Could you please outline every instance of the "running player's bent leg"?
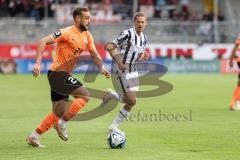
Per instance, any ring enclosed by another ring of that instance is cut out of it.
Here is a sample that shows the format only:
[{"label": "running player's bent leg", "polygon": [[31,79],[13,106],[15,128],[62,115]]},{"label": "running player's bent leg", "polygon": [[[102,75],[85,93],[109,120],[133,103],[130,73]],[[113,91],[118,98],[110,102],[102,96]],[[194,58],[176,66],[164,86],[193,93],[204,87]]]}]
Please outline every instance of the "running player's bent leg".
[{"label": "running player's bent leg", "polygon": [[[35,147],[39,147],[40,143],[39,139],[40,135],[47,131],[48,130],[54,125],[52,124],[56,124],[59,119],[59,117],[61,117],[64,111],[63,110],[66,105],[67,101],[65,100],[59,100],[61,101],[56,101],[52,102],[52,112],[49,113],[41,122],[38,126],[27,139],[29,144]],[[35,143],[33,140],[31,139],[35,139]]]},{"label": "running player's bent leg", "polygon": [[69,107],[64,113],[62,117],[63,119],[63,120],[67,121],[80,111],[80,109],[84,107],[87,102],[88,102],[90,94],[89,94],[88,90],[84,87],[82,87],[84,86],[80,87],[75,90],[70,94],[75,97],[75,99]]},{"label": "running player's bent leg", "polygon": [[51,128],[54,124],[55,127],[59,119],[62,115],[66,106],[68,100],[68,96],[59,94],[51,90],[52,109],[52,112],[49,113],[41,122],[38,126],[32,133],[32,134],[27,137],[28,144],[33,145],[31,146],[37,147],[41,146],[39,139],[40,135],[42,134]]},{"label": "running player's bent leg", "polygon": [[61,100],[53,102],[52,101],[53,107],[53,111],[56,116],[60,118],[64,115],[63,114],[71,103],[72,103],[72,101],[66,100]]},{"label": "running player's bent leg", "polygon": [[27,137],[26,141],[28,141],[28,144],[34,147],[43,147],[40,143],[40,142],[39,138],[41,134],[45,132],[49,129],[51,128],[54,123],[54,122],[58,121],[59,118],[52,112],[50,112],[42,121],[36,129]]},{"label": "running player's bent leg", "polygon": [[[52,104],[52,112],[51,112],[43,119],[39,125],[35,130],[34,135],[40,135],[45,132],[49,129],[51,128],[54,123],[54,122],[58,121],[61,116],[62,113],[58,112],[57,109],[58,108],[62,108],[60,109],[64,108],[64,104],[67,102],[65,100],[61,100],[59,101],[53,101]],[[52,95],[51,94],[51,99],[53,99]]]},{"label": "running player's bent leg", "polygon": [[64,113],[62,117],[62,118],[64,121],[68,121],[69,120],[77,114],[80,110],[80,109],[84,107],[87,102],[85,99],[81,98],[75,98],[75,99],[72,103]]},{"label": "running player's bent leg", "polygon": [[133,107],[136,103],[136,92],[130,91],[128,92],[126,92],[123,97],[123,100],[125,103],[118,113],[117,114],[113,121],[109,127],[109,132],[115,132],[113,131],[120,132],[120,130],[118,128],[118,127],[123,121],[125,119],[128,117],[129,113]]},{"label": "running player's bent leg", "polygon": [[85,87],[82,86],[74,90],[71,94],[71,95],[75,97],[75,100],[69,105],[68,110],[67,108],[63,114],[62,118],[60,119],[60,123],[65,124],[65,122],[72,118],[75,115],[80,111],[80,109],[84,107],[87,102],[88,102],[89,98],[90,95],[88,91]]},{"label": "running player's bent leg", "polygon": [[79,112],[81,108],[83,108],[88,101],[89,99],[89,93],[87,89],[85,87],[81,86],[82,87],[79,87],[73,91],[72,91],[71,95],[75,97],[75,99],[74,100],[64,112],[62,116],[59,120],[58,123],[55,128],[56,128],[57,131],[59,136],[62,140],[67,141],[68,139],[66,128],[66,123],[75,115]]},{"label": "running player's bent leg", "polygon": [[79,87],[72,92],[71,93],[72,96],[76,98],[81,98],[85,100],[87,103],[89,100],[90,94],[88,90],[83,86],[82,86],[80,87]]},{"label": "running player's bent leg", "polygon": [[104,96],[103,100],[104,102],[104,98],[107,99],[112,97],[120,102],[124,104],[109,127],[109,132],[114,132],[112,131],[120,132],[118,128],[118,126],[122,123],[124,119],[126,119],[129,113],[133,107],[136,103],[136,93],[138,90],[139,83],[138,74],[134,73],[126,73],[124,74],[120,74],[117,78],[119,86],[119,92],[122,92],[119,94],[111,92],[110,92]]},{"label": "running player's bent leg", "polygon": [[42,121],[39,125],[35,130],[39,135],[40,135],[45,132],[50,128],[52,127],[53,123],[59,119],[53,112],[50,112]]}]

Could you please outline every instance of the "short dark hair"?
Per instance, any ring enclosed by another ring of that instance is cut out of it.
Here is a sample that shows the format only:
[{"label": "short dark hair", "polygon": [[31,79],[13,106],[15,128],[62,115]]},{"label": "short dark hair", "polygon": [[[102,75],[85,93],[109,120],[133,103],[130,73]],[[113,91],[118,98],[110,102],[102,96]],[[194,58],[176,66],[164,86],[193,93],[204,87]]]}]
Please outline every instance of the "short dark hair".
[{"label": "short dark hair", "polygon": [[82,12],[89,12],[89,8],[87,7],[79,7],[75,9],[74,8],[73,14],[73,18],[75,18],[77,16],[82,16]]},{"label": "short dark hair", "polygon": [[142,12],[136,12],[134,15],[133,20],[135,21],[137,17],[145,17],[144,13]]}]

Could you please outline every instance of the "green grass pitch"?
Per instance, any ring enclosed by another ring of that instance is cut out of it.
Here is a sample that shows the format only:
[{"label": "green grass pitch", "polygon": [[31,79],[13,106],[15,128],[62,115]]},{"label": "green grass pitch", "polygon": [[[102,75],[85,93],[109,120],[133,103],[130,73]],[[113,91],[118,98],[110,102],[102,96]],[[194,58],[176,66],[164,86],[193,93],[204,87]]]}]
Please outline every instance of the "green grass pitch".
[{"label": "green grass pitch", "polygon": [[[155,160],[159,159],[164,160],[219,160],[240,159],[240,112],[228,111],[228,105],[237,79],[236,75],[213,75],[209,74],[203,75],[173,75],[164,75],[162,79],[172,84],[174,88],[170,93],[158,97],[148,98],[139,98],[133,112],[136,116],[140,112],[146,115],[162,113],[175,115],[179,114],[189,116],[191,109],[191,118],[180,121],[152,121],[140,118],[139,122],[136,118],[121,125],[120,129],[126,133],[127,143],[125,149],[109,149],[106,142],[107,133],[107,128],[117,112],[119,108],[119,106],[109,113],[101,117],[89,121],[79,122],[68,122],[68,126],[69,142],[64,142],[59,139],[53,128],[41,136],[41,143],[48,147],[39,149],[30,147],[26,144],[25,139],[39,123],[46,114],[50,112],[51,108],[51,104],[48,84],[46,74],[36,78],[29,75],[0,75],[0,159],[17,160],[74,160],[78,159],[85,160],[108,160],[112,159],[135,160]],[[112,87],[111,82],[100,76],[94,83],[85,83],[86,86],[103,90]],[[96,99],[91,99],[89,103],[82,112],[89,110],[97,105],[101,102]],[[83,76],[79,75],[77,77],[81,80]]]}]

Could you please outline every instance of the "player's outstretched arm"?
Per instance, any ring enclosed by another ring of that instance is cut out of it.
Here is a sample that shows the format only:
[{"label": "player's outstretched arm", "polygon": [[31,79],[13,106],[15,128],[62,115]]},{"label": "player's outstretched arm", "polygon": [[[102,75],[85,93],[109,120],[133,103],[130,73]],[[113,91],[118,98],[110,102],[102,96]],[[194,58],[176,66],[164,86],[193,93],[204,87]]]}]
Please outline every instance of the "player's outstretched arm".
[{"label": "player's outstretched arm", "polygon": [[235,44],[234,48],[233,49],[230,57],[229,66],[232,67],[233,67],[233,62],[234,58],[238,57],[236,56],[236,52],[239,47],[239,44]]},{"label": "player's outstretched arm", "polygon": [[119,69],[124,71],[126,67],[125,66],[122,62],[122,57],[121,59],[120,54],[118,54],[116,45],[114,43],[110,42],[106,43],[104,47],[106,51],[108,51],[113,60],[118,64],[118,67]]},{"label": "player's outstretched arm", "polygon": [[40,74],[41,68],[42,53],[44,50],[46,46],[47,45],[55,43],[54,39],[53,39],[52,35],[49,35],[45,37],[38,41],[37,45],[36,60],[32,71],[33,75],[33,76],[37,77]]},{"label": "player's outstretched arm", "polygon": [[95,47],[91,50],[90,49],[90,54],[92,59],[95,64],[99,69],[101,74],[102,74],[107,78],[111,77],[110,76],[110,73],[104,66],[102,62],[102,60],[97,51]]}]

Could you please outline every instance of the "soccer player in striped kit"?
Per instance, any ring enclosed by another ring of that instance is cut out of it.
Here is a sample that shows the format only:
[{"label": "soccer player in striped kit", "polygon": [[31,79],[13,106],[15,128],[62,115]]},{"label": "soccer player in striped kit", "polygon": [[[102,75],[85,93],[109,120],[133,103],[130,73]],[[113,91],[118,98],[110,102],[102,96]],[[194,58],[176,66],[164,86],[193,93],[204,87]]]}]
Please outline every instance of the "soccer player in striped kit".
[{"label": "soccer player in striped kit", "polygon": [[136,68],[136,64],[140,61],[143,61],[149,59],[149,54],[145,50],[146,43],[147,41],[146,36],[143,32],[147,23],[147,20],[143,12],[136,12],[133,18],[133,24],[134,24],[133,28],[128,29],[123,31],[119,36],[111,42],[106,43],[105,48],[108,51],[116,65],[116,71],[117,81],[119,85],[120,91],[116,92],[110,89],[103,97],[103,103],[107,103],[111,99],[115,99],[122,103],[123,103],[123,107],[122,107],[109,127],[109,132],[122,132],[118,128],[119,124],[126,118],[133,107],[136,103],[136,93],[139,89],[139,85],[138,72]]}]

